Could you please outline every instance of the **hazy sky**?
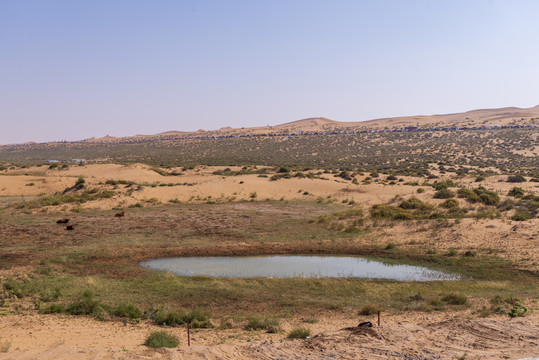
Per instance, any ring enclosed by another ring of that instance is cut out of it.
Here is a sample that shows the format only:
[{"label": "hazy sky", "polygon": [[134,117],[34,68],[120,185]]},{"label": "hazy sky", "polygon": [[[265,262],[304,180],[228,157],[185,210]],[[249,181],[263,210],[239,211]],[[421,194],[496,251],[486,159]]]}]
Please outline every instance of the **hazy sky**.
[{"label": "hazy sky", "polygon": [[460,112],[473,109],[510,106],[529,107],[539,104],[539,1],[461,0],[374,0],[370,1],[352,0],[151,0],[0,0],[0,144],[29,141],[72,140],[104,135],[121,136],[156,133],[169,130],[190,130],[277,124],[309,117],[322,116],[341,121],[358,121],[390,116]]}]

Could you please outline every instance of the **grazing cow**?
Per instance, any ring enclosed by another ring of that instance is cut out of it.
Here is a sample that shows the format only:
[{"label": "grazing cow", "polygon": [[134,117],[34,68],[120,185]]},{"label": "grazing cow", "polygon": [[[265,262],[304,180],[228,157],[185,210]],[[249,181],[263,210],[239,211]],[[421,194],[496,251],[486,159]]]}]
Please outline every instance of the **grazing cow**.
[{"label": "grazing cow", "polygon": [[72,225],[66,225],[66,230],[74,230],[74,226]]},{"label": "grazing cow", "polygon": [[57,222],[55,223],[60,224],[65,224],[69,222],[69,219],[67,218],[62,219],[57,220]]},{"label": "grazing cow", "polygon": [[119,212],[115,214],[115,217],[123,217],[125,216],[125,212],[123,211],[121,212]]}]

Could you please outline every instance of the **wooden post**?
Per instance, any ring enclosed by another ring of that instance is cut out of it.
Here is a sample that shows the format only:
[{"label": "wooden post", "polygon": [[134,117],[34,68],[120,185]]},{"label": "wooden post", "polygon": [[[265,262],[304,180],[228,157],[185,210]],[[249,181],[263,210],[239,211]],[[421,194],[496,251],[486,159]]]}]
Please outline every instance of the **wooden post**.
[{"label": "wooden post", "polygon": [[381,311],[379,309],[378,311],[378,326],[380,326],[380,315]]},{"label": "wooden post", "polygon": [[188,319],[187,324],[187,328],[188,342],[188,346],[190,346],[190,322]]},{"label": "wooden post", "polygon": [[515,303],[512,297],[511,296],[511,301],[513,308],[515,307]]}]

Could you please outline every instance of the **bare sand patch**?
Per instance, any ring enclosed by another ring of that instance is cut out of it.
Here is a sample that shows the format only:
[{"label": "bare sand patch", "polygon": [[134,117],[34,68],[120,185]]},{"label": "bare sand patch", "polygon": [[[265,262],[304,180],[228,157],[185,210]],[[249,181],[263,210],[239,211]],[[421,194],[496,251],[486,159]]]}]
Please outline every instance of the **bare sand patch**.
[{"label": "bare sand patch", "polygon": [[[10,351],[0,355],[0,359],[168,359],[378,359],[397,358],[420,359],[452,359],[465,354],[471,358],[512,359],[536,356],[539,339],[539,320],[536,315],[514,320],[502,316],[485,319],[472,319],[465,313],[449,315],[440,313],[410,314],[383,316],[381,327],[376,326],[376,320],[351,316],[322,317],[317,324],[302,324],[301,319],[288,319],[282,322],[283,334],[269,334],[238,329],[222,330],[213,329],[193,330],[191,340],[191,347],[187,347],[186,328],[170,328],[166,330],[180,337],[180,347],[173,349],[151,350],[142,345],[146,336],[158,327],[144,322],[137,324],[114,322],[102,322],[82,317],[39,315],[11,316],[2,318],[0,329],[3,338],[11,341]],[[310,328],[314,336],[305,340],[286,340],[286,332],[299,324]],[[375,325],[371,328],[357,328],[358,321],[371,320]]]}]

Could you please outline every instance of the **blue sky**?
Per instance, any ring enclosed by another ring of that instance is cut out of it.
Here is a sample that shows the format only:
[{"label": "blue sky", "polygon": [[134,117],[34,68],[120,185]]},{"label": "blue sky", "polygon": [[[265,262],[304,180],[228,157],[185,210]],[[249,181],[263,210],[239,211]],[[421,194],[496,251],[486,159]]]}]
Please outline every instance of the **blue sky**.
[{"label": "blue sky", "polygon": [[460,0],[374,0],[370,1],[346,0],[216,0],[150,1],[128,0],[30,0],[22,1],[0,0],[0,144],[29,141],[73,140],[107,135],[120,136],[156,133],[169,130],[190,130],[277,124],[309,117],[322,116],[341,121],[358,121],[390,116],[459,112],[473,109],[511,106],[530,107],[539,104],[539,1]]}]

